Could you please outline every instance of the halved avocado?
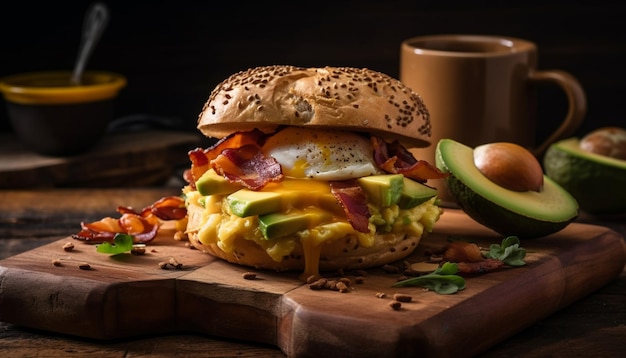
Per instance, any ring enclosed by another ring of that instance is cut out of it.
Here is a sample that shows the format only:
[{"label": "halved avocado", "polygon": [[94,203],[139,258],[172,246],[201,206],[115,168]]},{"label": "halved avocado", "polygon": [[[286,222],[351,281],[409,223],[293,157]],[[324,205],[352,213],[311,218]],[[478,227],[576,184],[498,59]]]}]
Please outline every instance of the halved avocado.
[{"label": "halved avocado", "polygon": [[543,159],[546,175],[556,182],[575,197],[583,211],[594,214],[615,214],[626,213],[626,161],[581,150],[579,139],[574,137],[560,141],[551,145],[548,149]]},{"label": "halved avocado", "polygon": [[578,216],[578,205],[576,201],[570,194],[549,178],[544,175],[544,182],[543,189],[539,192],[531,191],[519,192],[506,189],[496,184],[484,176],[474,164],[473,148],[450,139],[443,139],[438,142],[436,150],[436,164],[439,169],[450,174],[445,180],[449,190],[461,208],[476,221],[505,236],[513,235],[523,238],[534,238],[548,235],[559,231],[565,227]]}]

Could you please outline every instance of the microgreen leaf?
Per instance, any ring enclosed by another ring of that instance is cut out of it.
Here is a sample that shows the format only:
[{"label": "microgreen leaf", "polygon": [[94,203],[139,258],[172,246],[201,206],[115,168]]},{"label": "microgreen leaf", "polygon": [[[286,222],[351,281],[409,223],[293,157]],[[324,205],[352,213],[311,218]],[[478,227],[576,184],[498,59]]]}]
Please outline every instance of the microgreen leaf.
[{"label": "microgreen leaf", "polygon": [[446,262],[431,273],[424,275],[407,279],[402,281],[396,282],[392,287],[405,287],[416,286],[423,287],[441,294],[452,294],[465,288],[465,279],[462,277],[455,274],[458,272],[458,265],[455,263]]},{"label": "microgreen leaf", "polygon": [[509,247],[514,245],[518,245],[519,247],[520,242],[519,238],[516,236],[509,236],[505,238],[504,238],[502,242],[502,246],[505,247]]},{"label": "microgreen leaf", "polygon": [[436,269],[433,273],[444,275],[453,275],[457,273],[458,271],[458,264],[449,262],[445,262],[445,263]]},{"label": "microgreen leaf", "polygon": [[96,245],[96,251],[100,253],[104,253],[116,255],[121,253],[128,252],[132,250],[134,241],[133,236],[126,234],[119,233],[114,236],[114,243],[104,242],[102,244]]},{"label": "microgreen leaf", "polygon": [[516,236],[509,236],[504,238],[501,244],[491,244],[488,252],[483,255],[487,258],[501,260],[507,265],[512,266],[522,266],[526,264],[524,258],[526,254],[526,250],[520,246],[520,239]]}]

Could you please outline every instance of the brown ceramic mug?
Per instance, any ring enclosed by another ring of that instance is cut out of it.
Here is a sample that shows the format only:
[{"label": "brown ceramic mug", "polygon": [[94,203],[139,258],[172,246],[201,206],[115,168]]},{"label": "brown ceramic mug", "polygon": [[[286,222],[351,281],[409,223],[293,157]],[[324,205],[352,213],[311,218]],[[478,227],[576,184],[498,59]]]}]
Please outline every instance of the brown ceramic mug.
[{"label": "brown ceramic mug", "polygon": [[[539,158],[550,144],[572,134],[580,126],[586,113],[586,97],[581,85],[571,74],[560,70],[537,70],[537,46],[532,42],[523,39],[483,35],[452,35],[415,36],[402,42],[400,57],[400,80],[422,96],[430,113],[432,124],[431,147],[410,150],[419,158],[434,162],[436,143],[443,138],[450,138],[472,147],[487,143],[503,141],[516,143],[528,148]],[[546,84],[558,85],[566,93],[569,108],[565,117],[556,130],[542,143],[536,143],[537,124],[536,119],[537,86]],[[437,187],[444,202],[451,200],[441,181],[428,181],[432,185]]]}]

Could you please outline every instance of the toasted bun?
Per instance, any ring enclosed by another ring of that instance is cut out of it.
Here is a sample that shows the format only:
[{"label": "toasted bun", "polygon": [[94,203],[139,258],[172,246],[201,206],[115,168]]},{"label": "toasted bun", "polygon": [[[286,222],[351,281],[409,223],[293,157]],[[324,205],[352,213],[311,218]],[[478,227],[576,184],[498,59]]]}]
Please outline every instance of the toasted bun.
[{"label": "toasted bun", "polygon": [[[379,266],[400,260],[411,254],[417,246],[421,238],[402,234],[387,234],[383,235],[376,235],[374,245],[366,248],[359,245],[356,238],[350,237],[330,243],[324,243],[321,252],[319,266],[320,271],[327,271],[361,269]],[[197,232],[193,231],[187,233],[191,245],[203,252],[232,263],[263,269],[279,271],[305,270],[305,258],[302,245],[298,242],[291,255],[278,262],[274,261],[261,246],[252,241],[239,237],[233,241],[234,252],[229,253],[222,251],[216,244],[210,245],[204,245],[198,239]],[[197,205],[190,205],[188,208],[189,228],[199,227],[203,209]]]},{"label": "toasted bun", "polygon": [[425,147],[430,145],[431,127],[429,113],[420,96],[399,81],[389,76],[372,70],[342,67],[306,68],[276,65],[251,69],[234,74],[221,83],[213,90],[198,119],[198,129],[208,137],[221,138],[237,131],[245,131],[257,128],[269,133],[282,125],[325,127],[375,134],[389,140],[399,139],[402,144],[408,147]]}]

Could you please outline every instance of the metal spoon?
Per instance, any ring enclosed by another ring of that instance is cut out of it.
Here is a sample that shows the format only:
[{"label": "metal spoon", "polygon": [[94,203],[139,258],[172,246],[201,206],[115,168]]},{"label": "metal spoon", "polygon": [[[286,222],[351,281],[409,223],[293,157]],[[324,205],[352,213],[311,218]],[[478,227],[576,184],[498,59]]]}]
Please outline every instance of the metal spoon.
[{"label": "metal spoon", "polygon": [[75,85],[81,85],[82,75],[85,65],[102,34],[108,22],[109,15],[108,8],[103,3],[95,3],[90,6],[86,12],[83,27],[80,49],[78,55],[70,81]]}]

